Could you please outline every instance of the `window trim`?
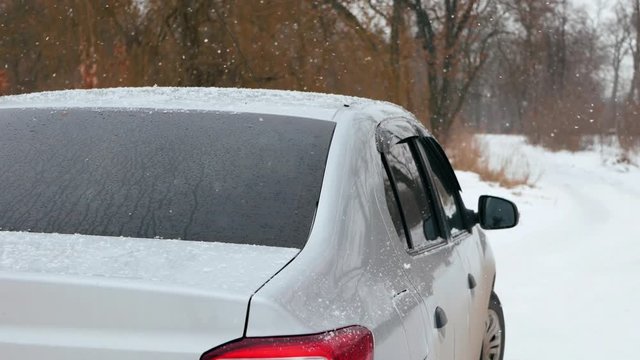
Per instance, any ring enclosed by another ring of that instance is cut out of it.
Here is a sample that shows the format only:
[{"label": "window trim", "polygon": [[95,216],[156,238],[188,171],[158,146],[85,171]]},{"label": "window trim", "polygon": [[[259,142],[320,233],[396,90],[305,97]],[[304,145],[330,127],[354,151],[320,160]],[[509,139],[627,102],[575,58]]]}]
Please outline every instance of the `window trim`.
[{"label": "window trim", "polygon": [[[399,198],[399,194],[396,183],[391,172],[387,158],[385,152],[380,154],[384,169],[393,193],[393,195],[400,217],[403,229],[404,237],[403,241],[408,249],[411,249],[412,247],[410,234],[407,226],[404,211],[402,205]],[[395,228],[395,223],[392,218],[392,223],[394,223]]]}]

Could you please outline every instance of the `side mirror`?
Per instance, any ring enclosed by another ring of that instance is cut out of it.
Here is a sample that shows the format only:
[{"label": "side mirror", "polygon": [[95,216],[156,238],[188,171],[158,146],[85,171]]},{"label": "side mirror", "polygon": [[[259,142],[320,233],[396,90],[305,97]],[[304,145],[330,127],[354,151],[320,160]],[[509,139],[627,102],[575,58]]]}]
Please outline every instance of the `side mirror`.
[{"label": "side mirror", "polygon": [[516,205],[510,201],[502,198],[484,195],[479,198],[478,209],[478,222],[483,229],[489,230],[506,229],[515,227],[519,221],[519,213]]}]

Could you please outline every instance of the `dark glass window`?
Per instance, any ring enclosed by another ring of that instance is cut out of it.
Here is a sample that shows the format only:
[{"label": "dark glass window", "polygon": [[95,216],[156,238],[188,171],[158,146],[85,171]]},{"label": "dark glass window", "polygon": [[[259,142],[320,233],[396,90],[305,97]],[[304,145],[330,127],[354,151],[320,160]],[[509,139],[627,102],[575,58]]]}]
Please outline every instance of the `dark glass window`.
[{"label": "dark glass window", "polygon": [[434,212],[433,202],[424,183],[415,159],[414,151],[409,143],[405,143],[394,145],[386,156],[387,162],[396,187],[403,215],[411,241],[411,248],[420,248],[428,245],[432,242],[438,240],[440,234],[435,211]]},{"label": "dark glass window", "polygon": [[386,170],[383,175],[384,179],[385,193],[387,208],[389,212],[398,236],[402,241],[407,241],[400,211],[391,182],[388,176]]},{"label": "dark glass window", "polygon": [[206,112],[130,110],[85,110],[11,109],[0,111],[0,226],[3,231],[14,231],[196,240],[302,248],[307,240],[319,197],[327,155],[335,123],[324,121],[268,115]]},{"label": "dark glass window", "polygon": [[423,157],[429,161],[432,172],[431,178],[445,215],[445,221],[450,232],[454,236],[462,231],[466,229],[463,219],[455,194],[457,191],[455,185],[447,182],[446,179],[449,179],[456,174],[448,174],[451,176],[445,176],[446,167],[440,162],[449,160],[438,158],[433,152],[429,152],[424,146],[424,143],[420,142],[419,146]]}]

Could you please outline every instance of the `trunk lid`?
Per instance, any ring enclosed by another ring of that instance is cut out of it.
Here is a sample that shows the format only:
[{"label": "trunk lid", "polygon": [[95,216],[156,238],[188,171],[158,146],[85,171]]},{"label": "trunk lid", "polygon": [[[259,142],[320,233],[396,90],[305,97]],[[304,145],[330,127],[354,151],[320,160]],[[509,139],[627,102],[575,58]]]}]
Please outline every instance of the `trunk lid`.
[{"label": "trunk lid", "polygon": [[196,360],[206,350],[243,336],[248,304],[251,295],[291,260],[300,250],[287,248],[157,239],[142,239],[73,235],[0,232],[0,352],[2,358],[28,360],[47,358],[51,360],[134,360]]}]

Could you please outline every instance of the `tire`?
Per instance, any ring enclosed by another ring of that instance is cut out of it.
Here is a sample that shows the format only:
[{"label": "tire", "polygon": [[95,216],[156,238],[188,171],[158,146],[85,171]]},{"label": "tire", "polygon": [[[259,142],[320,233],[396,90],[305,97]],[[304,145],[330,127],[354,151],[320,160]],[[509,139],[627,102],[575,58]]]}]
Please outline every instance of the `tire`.
[{"label": "tire", "polygon": [[503,360],[505,347],[505,326],[503,310],[498,296],[492,292],[488,308],[485,330],[483,337],[483,342],[480,360]]}]

